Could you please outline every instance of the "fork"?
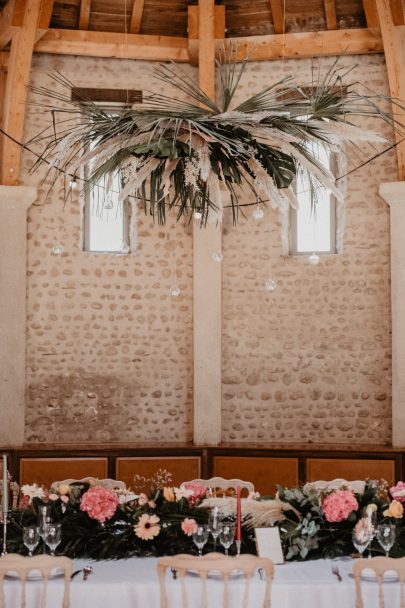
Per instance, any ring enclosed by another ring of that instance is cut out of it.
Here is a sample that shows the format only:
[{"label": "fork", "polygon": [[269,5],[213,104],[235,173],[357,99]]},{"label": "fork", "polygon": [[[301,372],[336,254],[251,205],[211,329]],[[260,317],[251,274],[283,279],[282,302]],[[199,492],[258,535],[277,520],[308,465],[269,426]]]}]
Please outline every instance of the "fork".
[{"label": "fork", "polygon": [[335,566],[332,567],[332,572],[337,578],[339,582],[342,582],[342,577],[339,571],[339,568]]}]

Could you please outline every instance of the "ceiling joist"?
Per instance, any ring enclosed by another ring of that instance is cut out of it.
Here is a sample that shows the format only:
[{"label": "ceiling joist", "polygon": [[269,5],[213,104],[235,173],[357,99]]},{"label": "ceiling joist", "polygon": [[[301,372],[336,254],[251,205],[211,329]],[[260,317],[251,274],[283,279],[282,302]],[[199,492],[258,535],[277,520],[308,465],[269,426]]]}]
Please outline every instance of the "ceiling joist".
[{"label": "ceiling joist", "polygon": [[88,30],[89,28],[90,17],[91,5],[91,0],[81,0],[80,4],[79,23],[79,30]]},{"label": "ceiling joist", "polygon": [[334,0],[324,0],[325,17],[327,29],[329,30],[333,30],[337,29],[337,18],[335,2]]},{"label": "ceiling joist", "polygon": [[142,20],[144,5],[144,0],[134,0],[131,16],[129,31],[131,33],[138,34],[140,31]]},{"label": "ceiling joist", "polygon": [[375,0],[363,0],[363,4],[366,21],[368,28],[375,28],[379,25],[377,13],[376,9]]},{"label": "ceiling joist", "polygon": [[273,23],[274,33],[279,34],[283,33],[285,30],[284,0],[269,0]]}]

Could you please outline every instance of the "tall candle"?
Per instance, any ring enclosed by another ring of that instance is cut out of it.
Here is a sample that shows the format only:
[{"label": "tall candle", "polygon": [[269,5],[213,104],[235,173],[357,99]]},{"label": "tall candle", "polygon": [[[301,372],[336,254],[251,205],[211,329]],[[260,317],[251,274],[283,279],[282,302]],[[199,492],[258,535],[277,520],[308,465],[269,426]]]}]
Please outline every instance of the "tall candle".
[{"label": "tall candle", "polygon": [[3,513],[7,513],[8,511],[8,488],[7,467],[7,456],[3,454],[3,484],[2,503],[2,507]]},{"label": "tall candle", "polygon": [[241,527],[242,523],[241,519],[241,490],[240,486],[236,486],[236,529],[235,540],[237,541],[241,541],[242,539],[242,531]]}]

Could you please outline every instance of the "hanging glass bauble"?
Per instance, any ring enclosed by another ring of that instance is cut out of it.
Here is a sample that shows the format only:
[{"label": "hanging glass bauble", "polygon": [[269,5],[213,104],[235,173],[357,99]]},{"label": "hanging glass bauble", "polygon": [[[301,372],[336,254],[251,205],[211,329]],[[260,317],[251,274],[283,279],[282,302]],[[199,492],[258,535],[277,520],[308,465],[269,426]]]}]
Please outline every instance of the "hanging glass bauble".
[{"label": "hanging glass bauble", "polygon": [[212,254],[212,258],[214,262],[222,262],[223,258],[223,254],[221,252],[217,251]]},{"label": "hanging glass bauble", "polygon": [[55,246],[54,246],[52,251],[53,255],[57,255],[58,256],[62,255],[62,254],[64,250],[63,246],[58,242],[57,242]]},{"label": "hanging glass bauble", "polygon": [[320,258],[314,251],[308,258],[309,264],[314,265],[314,266],[320,263]]},{"label": "hanging glass bauble", "polygon": [[258,205],[253,212],[252,214],[253,218],[257,221],[260,221],[264,216],[264,212]]},{"label": "hanging glass bauble", "polygon": [[266,281],[265,286],[266,290],[270,292],[274,292],[275,291],[277,287],[277,283],[274,279],[270,278]]},{"label": "hanging glass bauble", "polygon": [[113,209],[114,204],[112,200],[110,199],[108,199],[104,202],[103,207],[103,208],[109,210]]},{"label": "hanging glass bauble", "polygon": [[75,178],[70,181],[69,186],[72,190],[78,188],[78,184]]},{"label": "hanging glass bauble", "polygon": [[199,211],[195,211],[194,214],[194,218],[196,221],[200,221],[202,218],[202,213]]},{"label": "hanging glass bauble", "polygon": [[170,288],[169,292],[172,297],[177,297],[181,294],[181,290],[179,286],[178,285],[174,285]]}]

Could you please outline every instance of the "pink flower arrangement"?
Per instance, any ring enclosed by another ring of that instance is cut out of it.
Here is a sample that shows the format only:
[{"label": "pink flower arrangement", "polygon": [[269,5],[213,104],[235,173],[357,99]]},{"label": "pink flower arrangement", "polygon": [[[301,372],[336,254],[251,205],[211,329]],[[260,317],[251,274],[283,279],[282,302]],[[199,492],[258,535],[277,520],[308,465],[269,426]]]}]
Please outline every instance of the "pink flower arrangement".
[{"label": "pink flower arrangement", "polygon": [[323,501],[322,505],[325,517],[328,522],[340,522],[348,518],[351,512],[358,510],[359,505],[352,491],[348,490],[338,490],[328,495]]},{"label": "pink flower arrangement", "polygon": [[93,486],[86,491],[81,498],[80,509],[86,512],[90,518],[94,519],[102,523],[113,516],[119,503],[118,496],[113,492],[100,486]]},{"label": "pink flower arrangement", "polygon": [[192,494],[188,496],[188,501],[190,506],[194,506],[203,499],[206,495],[206,487],[196,483],[186,483],[181,484],[181,488],[192,491]]},{"label": "pink flower arrangement", "polygon": [[185,518],[181,524],[181,528],[184,533],[188,536],[192,536],[194,532],[196,532],[198,525],[197,527],[197,522],[192,518]]},{"label": "pink flower arrangement", "polygon": [[396,486],[390,488],[390,493],[392,497],[396,500],[400,502],[405,502],[405,483],[401,481],[399,481]]}]

